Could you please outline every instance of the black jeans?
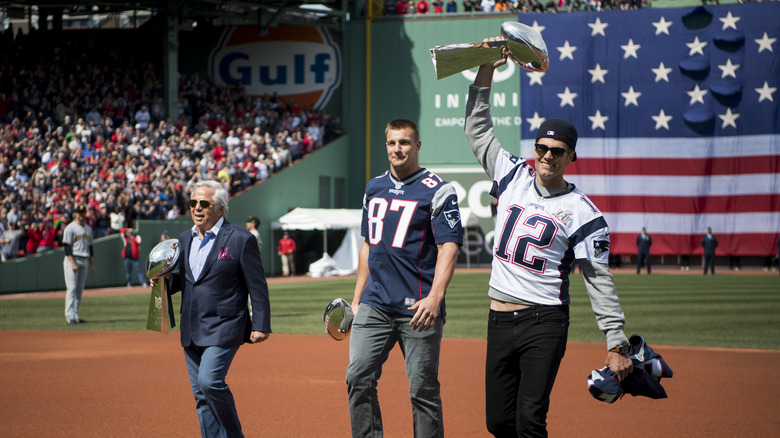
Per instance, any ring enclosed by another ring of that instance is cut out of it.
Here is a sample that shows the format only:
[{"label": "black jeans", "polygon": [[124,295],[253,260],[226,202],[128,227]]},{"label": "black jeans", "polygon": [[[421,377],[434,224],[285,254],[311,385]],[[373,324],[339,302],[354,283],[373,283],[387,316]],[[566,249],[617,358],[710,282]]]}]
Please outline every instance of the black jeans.
[{"label": "black jeans", "polygon": [[487,342],[486,373],[486,420],[488,431],[497,437],[547,437],[546,418],[549,407],[549,397],[562,359],[565,353],[569,322],[569,306],[545,306],[537,305],[517,312],[500,312],[491,310],[489,314]]}]

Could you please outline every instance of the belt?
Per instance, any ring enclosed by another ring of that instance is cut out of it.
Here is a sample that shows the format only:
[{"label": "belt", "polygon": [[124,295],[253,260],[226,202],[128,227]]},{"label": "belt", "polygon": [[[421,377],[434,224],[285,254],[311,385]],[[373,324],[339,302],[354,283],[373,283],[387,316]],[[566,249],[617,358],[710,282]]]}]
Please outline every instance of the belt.
[{"label": "belt", "polygon": [[505,323],[513,324],[519,320],[525,318],[534,317],[541,312],[552,311],[558,311],[566,313],[568,316],[569,310],[569,305],[543,305],[537,304],[527,308],[513,311],[499,311],[491,309],[489,312],[489,318],[498,324]]}]

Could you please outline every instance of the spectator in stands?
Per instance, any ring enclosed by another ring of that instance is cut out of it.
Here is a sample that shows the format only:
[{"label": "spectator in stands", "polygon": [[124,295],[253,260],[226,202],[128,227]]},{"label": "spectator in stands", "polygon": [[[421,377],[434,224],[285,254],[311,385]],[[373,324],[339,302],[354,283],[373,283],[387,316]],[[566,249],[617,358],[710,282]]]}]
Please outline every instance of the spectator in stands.
[{"label": "spectator in stands", "polygon": [[25,250],[26,254],[33,254],[37,252],[41,240],[43,236],[43,229],[42,224],[36,221],[32,221],[26,232],[27,236],[27,240],[25,246]]},{"label": "spectator in stands", "polygon": [[427,14],[430,12],[429,9],[429,5],[427,1],[428,0],[418,0],[416,4],[416,13],[419,14]]},{"label": "spectator in stands", "polygon": [[434,13],[439,14],[443,13],[443,6],[444,4],[442,0],[434,0],[432,3]]},{"label": "spectator in stands", "polygon": [[121,206],[118,204],[110,214],[110,223],[111,233],[118,233],[124,228],[126,223],[124,211],[123,211]]},{"label": "spectator in stands", "polygon": [[448,13],[456,13],[457,11],[457,2],[454,0],[449,0],[447,4],[446,5],[446,9]]},{"label": "spectator in stands", "polygon": [[480,7],[481,5],[481,10],[484,12],[493,12],[494,10],[495,4],[495,0],[481,0]]},{"label": "spectator in stands", "polygon": [[168,212],[167,211],[166,218],[167,220],[171,220],[179,218],[181,215],[179,206],[175,203]]},{"label": "spectator in stands", "polygon": [[135,116],[136,128],[137,130],[142,132],[147,130],[151,121],[151,115],[149,112],[147,105],[142,105],[140,109],[136,112]]},{"label": "spectator in stands", "polygon": [[108,211],[107,205],[105,203],[101,203],[95,219],[95,228],[93,233],[95,238],[105,237],[110,234],[110,228],[111,223],[110,214]]},{"label": "spectator in stands", "polygon": [[463,1],[464,11],[467,12],[471,12],[475,10],[478,10],[479,7],[471,0],[465,0]]},{"label": "spectator in stands", "polygon": [[45,252],[54,249],[56,238],[56,232],[50,219],[46,219],[44,223],[43,228],[41,231],[41,237],[40,244],[35,252],[40,253]]},{"label": "spectator in stands", "polygon": [[384,15],[390,16],[395,15],[396,15],[396,2],[393,0],[386,0],[385,6],[384,9]]}]

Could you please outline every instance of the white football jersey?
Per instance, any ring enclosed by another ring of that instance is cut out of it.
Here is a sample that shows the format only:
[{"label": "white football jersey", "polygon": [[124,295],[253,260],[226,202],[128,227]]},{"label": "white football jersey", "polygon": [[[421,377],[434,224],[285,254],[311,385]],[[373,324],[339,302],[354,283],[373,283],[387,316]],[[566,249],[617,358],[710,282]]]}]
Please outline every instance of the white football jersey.
[{"label": "white football jersey", "polygon": [[571,184],[569,190],[545,198],[534,184],[535,172],[525,161],[501,149],[496,158],[492,195],[498,199],[496,225],[490,286],[503,293],[528,302],[546,305],[569,304],[569,276],[575,259],[586,259],[596,263],[608,264],[609,251],[609,232],[607,224],[602,215],[585,194]]}]

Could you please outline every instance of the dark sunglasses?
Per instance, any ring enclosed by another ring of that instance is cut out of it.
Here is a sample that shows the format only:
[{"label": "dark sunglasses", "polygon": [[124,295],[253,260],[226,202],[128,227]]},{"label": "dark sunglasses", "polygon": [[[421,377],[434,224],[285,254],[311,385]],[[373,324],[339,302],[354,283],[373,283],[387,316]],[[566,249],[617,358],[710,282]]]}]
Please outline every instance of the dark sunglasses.
[{"label": "dark sunglasses", "polygon": [[560,158],[566,153],[570,151],[565,148],[553,147],[549,147],[543,144],[535,143],[535,150],[540,156],[544,157],[549,150],[554,158]]},{"label": "dark sunglasses", "polygon": [[191,200],[190,199],[189,204],[192,209],[196,208],[199,203],[202,209],[207,209],[211,206],[211,202],[206,200]]}]

